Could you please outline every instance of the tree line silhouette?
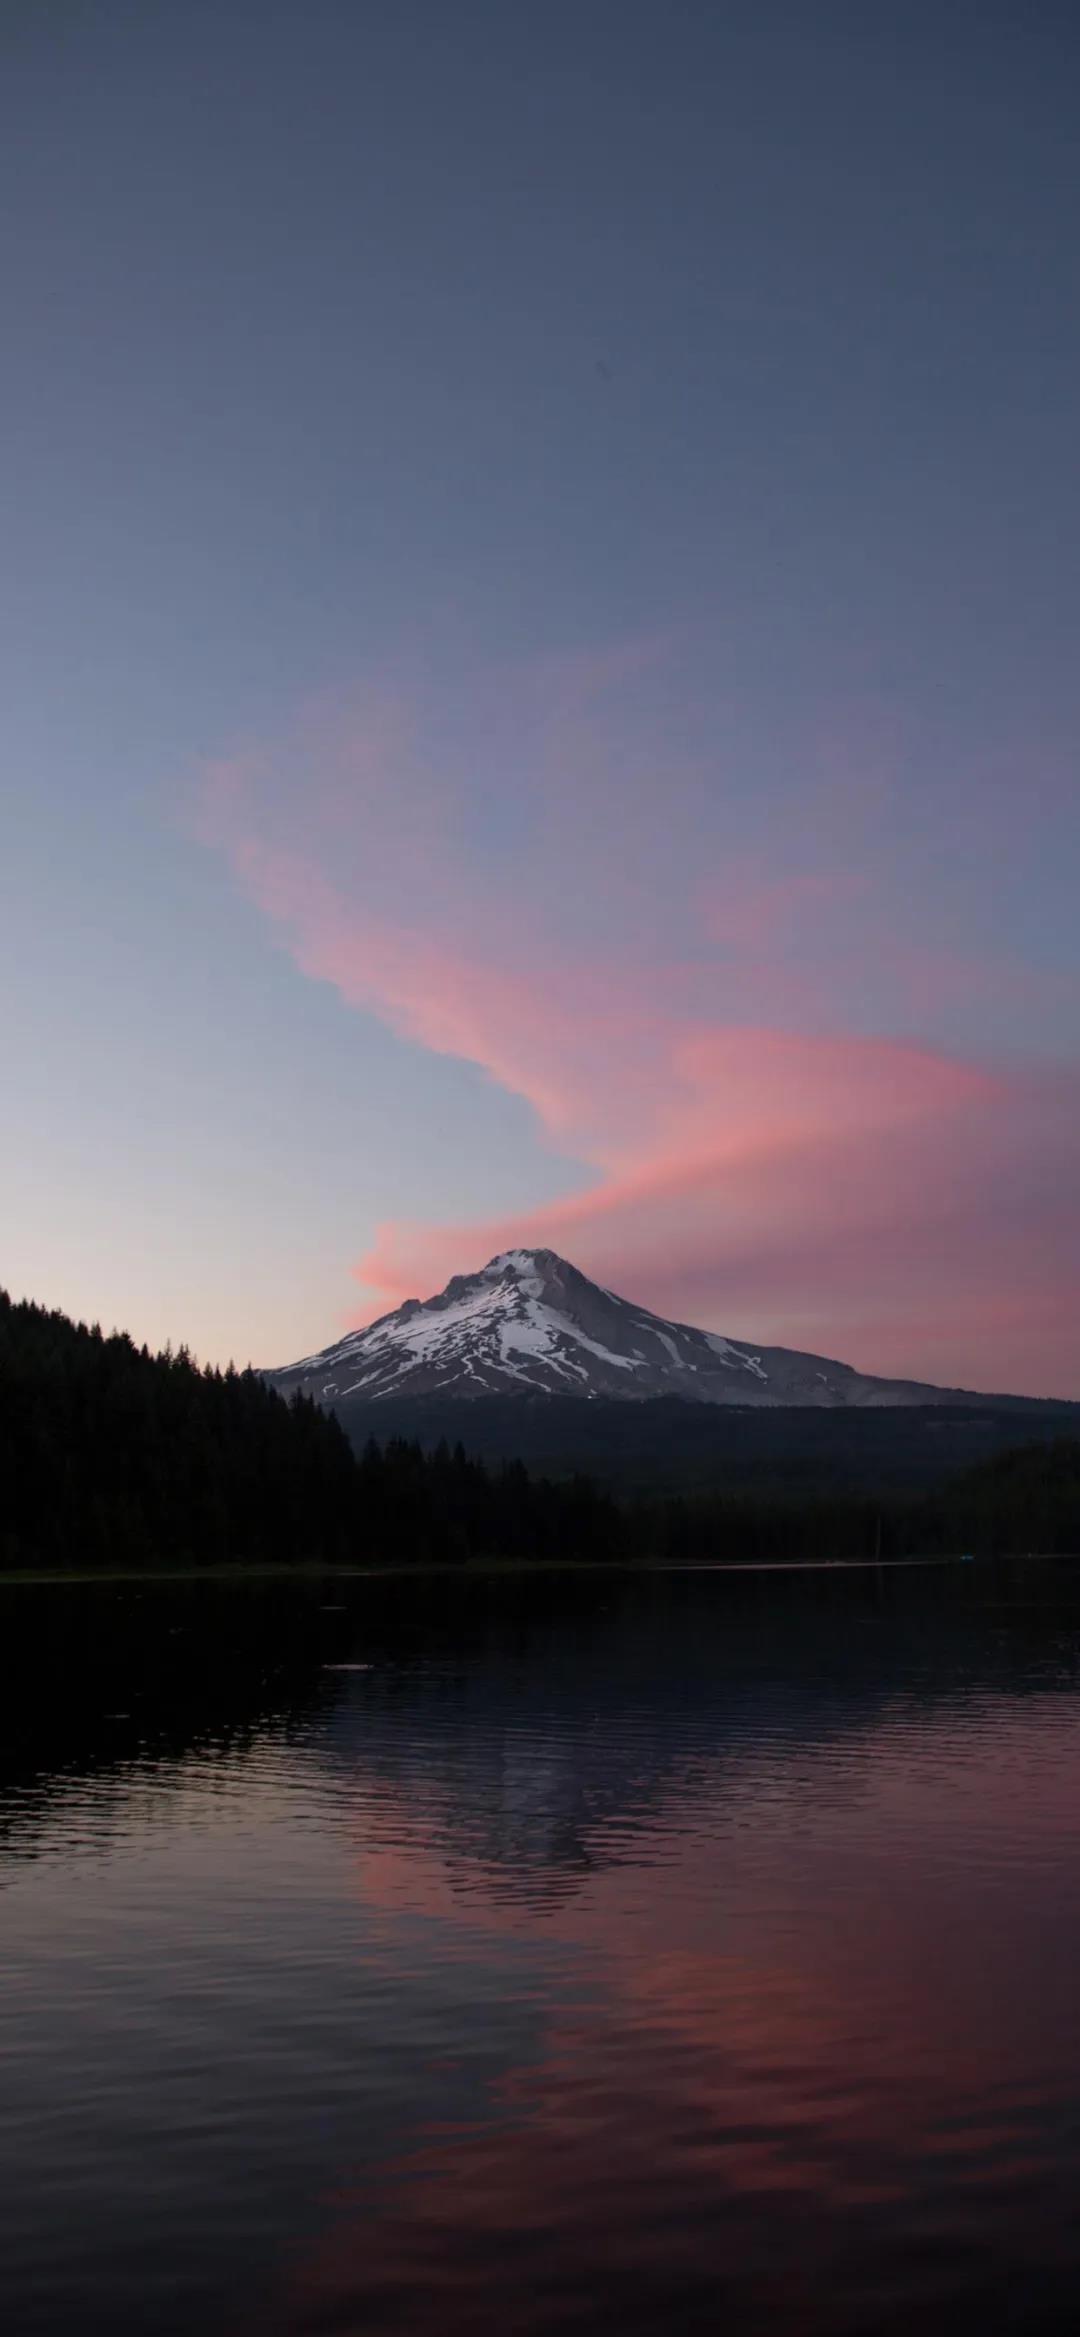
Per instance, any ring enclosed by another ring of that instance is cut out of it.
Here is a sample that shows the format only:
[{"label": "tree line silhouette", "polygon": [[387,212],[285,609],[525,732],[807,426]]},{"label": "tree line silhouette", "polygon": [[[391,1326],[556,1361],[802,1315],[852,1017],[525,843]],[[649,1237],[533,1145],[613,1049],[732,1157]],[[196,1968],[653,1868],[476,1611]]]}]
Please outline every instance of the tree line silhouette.
[{"label": "tree line silhouette", "polygon": [[283,1562],[378,1563],[462,1561],[474,1557],[619,1556],[620,1518],[614,1502],[585,1481],[534,1482],[519,1463],[493,1471],[444,1444],[430,1456],[402,1437],[355,1455],[337,1420],[300,1394],[287,1401],[252,1370],[201,1368],[184,1348],[155,1355],[123,1333],[110,1334],[0,1292],[0,1563],[5,1569]]},{"label": "tree line silhouette", "polygon": [[519,1460],[489,1467],[444,1440],[431,1452],[401,1434],[354,1453],[338,1421],[300,1394],[287,1401],[252,1370],[201,1368],[184,1348],[159,1353],[0,1292],[0,1566],[11,1569],[126,1568],[305,1562],[331,1564],[453,1564],[476,1560],[735,1562],[739,1560],[890,1557],[963,1550],[984,1553],[1080,1551],[1080,1440],[1043,1443],[1004,1453],[919,1497],[839,1491],[832,1495],[786,1494],[782,1487],[623,1499],[579,1475],[555,1481],[531,1476]]}]

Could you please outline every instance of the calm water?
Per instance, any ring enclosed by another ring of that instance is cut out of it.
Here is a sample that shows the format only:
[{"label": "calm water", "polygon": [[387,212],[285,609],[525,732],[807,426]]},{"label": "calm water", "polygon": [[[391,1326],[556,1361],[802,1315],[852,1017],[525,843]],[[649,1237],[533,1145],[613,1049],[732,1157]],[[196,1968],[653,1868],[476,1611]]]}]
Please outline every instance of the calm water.
[{"label": "calm water", "polygon": [[0,2133],[4,2323],[21,2337],[134,2332],[273,2333],[706,2331],[853,2332],[1080,2326],[1080,1606],[1063,1569],[995,1576],[968,1567],[942,1575],[543,1577],[497,1582],[0,1591],[3,1767],[0,1794]]}]

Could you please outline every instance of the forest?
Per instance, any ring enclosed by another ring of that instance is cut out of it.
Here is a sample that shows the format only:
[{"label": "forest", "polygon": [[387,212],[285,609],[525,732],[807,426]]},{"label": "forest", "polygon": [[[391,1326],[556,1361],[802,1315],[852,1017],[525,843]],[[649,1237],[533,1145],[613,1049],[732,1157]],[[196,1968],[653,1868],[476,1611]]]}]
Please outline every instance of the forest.
[{"label": "forest", "polygon": [[1080,1552],[1080,1439],[1018,1445],[928,1488],[794,1490],[782,1480],[699,1490],[620,1493],[581,1475],[534,1476],[519,1459],[485,1463],[444,1439],[431,1450],[400,1434],[353,1449],[338,1421],[301,1395],[285,1401],[255,1371],[200,1367],[184,1349],[153,1354],[123,1333],[108,1334],[0,1292],[0,1568],[61,1571],[279,1564],[423,1565],[494,1561],[729,1563],[758,1560]]}]

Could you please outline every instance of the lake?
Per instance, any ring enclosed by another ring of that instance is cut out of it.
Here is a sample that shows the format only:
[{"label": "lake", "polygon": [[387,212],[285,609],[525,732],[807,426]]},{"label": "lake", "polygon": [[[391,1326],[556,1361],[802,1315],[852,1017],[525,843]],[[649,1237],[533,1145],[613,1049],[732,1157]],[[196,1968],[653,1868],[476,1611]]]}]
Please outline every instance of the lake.
[{"label": "lake", "polygon": [[428,2333],[854,2332],[1067,2329],[1080,2319],[1080,1568],[1017,1566],[815,1573],[555,1574],[0,1587],[0,2067],[4,2312],[17,2337]]}]

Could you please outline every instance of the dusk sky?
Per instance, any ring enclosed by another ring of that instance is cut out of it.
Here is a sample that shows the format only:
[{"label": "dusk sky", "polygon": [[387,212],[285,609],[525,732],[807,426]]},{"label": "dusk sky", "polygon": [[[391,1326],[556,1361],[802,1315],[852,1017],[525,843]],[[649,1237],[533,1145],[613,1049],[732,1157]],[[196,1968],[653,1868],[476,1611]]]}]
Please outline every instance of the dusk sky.
[{"label": "dusk sky", "polygon": [[0,37],[0,169],[5,337],[3,702],[0,927],[5,983],[0,1281],[23,1294],[211,1359],[283,1363],[519,1241],[550,1244],[609,1286],[681,1320],[837,1355],[865,1370],[1080,1398],[1080,145],[1080,20],[1056,0],[816,0],[246,0],[7,0]]}]

